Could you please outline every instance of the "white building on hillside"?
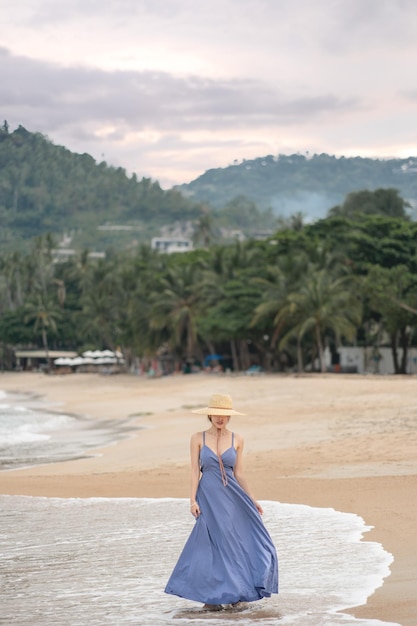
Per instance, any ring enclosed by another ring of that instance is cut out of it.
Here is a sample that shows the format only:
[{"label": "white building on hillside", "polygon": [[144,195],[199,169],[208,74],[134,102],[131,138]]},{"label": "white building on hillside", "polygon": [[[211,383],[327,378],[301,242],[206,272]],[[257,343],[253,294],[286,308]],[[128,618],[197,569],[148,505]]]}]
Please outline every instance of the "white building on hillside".
[{"label": "white building on hillside", "polygon": [[184,238],[168,237],[154,237],[151,241],[151,248],[163,253],[185,252],[193,249],[192,240]]}]

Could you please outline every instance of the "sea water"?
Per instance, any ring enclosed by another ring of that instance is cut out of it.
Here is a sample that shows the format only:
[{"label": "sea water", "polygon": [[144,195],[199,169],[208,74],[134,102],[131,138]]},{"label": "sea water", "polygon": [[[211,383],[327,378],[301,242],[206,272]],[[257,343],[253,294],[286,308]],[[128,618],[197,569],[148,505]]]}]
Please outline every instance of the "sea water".
[{"label": "sea water", "polygon": [[[385,621],[356,619],[339,611],[364,603],[389,573],[392,557],[380,544],[368,541],[363,536],[369,528],[359,516],[328,509],[264,501],[264,520],[277,548],[280,561],[280,595],[248,605],[244,610],[226,610],[219,613],[202,612],[201,605],[165,594],[164,587],[194,522],[186,499],[67,499],[0,496],[0,624],[28,626],[100,626],[108,625],[150,626],[237,625],[339,626],[393,626]],[[101,445],[107,445],[129,435],[131,428],[128,422],[91,420],[48,410],[40,400],[17,394],[6,394],[0,391],[0,468],[9,469],[85,456]]]},{"label": "sea water", "polygon": [[393,623],[355,618],[340,611],[363,603],[388,575],[392,558],[380,544],[366,540],[363,535],[369,528],[359,516],[326,508],[317,508],[263,501],[265,523],[276,545],[280,560],[280,594],[248,605],[243,610],[229,609],[216,613],[204,612],[200,604],[165,594],[164,587],[194,522],[189,512],[188,499],[65,499],[16,496],[0,496],[0,624],[26,626],[101,626],[108,625],[151,626],[236,625],[289,626],[393,626]]},{"label": "sea water", "polygon": [[93,455],[92,450],[112,443],[130,434],[133,428],[129,420],[95,420],[51,410],[51,406],[32,396],[15,393],[6,393],[0,390],[0,470],[4,470],[80,458]]}]

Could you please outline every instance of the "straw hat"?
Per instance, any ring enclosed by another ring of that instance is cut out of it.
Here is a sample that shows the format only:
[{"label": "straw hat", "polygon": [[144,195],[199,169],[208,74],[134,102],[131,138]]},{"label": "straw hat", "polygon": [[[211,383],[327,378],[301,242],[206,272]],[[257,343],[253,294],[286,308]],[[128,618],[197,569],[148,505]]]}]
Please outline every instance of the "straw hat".
[{"label": "straw hat", "polygon": [[212,415],[222,415],[226,416],[235,415],[243,415],[245,414],[237,411],[232,408],[232,400],[230,395],[224,394],[213,394],[210,398],[209,402],[207,407],[202,408],[191,411],[195,414]]}]

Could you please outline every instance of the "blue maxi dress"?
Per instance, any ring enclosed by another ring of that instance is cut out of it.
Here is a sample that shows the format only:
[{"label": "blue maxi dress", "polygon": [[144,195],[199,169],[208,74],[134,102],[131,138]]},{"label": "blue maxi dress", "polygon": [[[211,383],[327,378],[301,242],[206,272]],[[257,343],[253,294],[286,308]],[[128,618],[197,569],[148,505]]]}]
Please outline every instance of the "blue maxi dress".
[{"label": "blue maxi dress", "polygon": [[165,588],[165,593],[208,604],[230,604],[255,601],[278,592],[278,560],[274,545],[252,500],[239,484],[233,474],[237,453],[234,446],[234,437],[232,433],[232,446],[223,453],[222,458],[228,481],[226,487],[222,481],[219,460],[215,452],[205,444],[205,433],[203,433],[203,445],[200,452],[200,468],[202,473],[196,496],[201,513],[196,522]]}]

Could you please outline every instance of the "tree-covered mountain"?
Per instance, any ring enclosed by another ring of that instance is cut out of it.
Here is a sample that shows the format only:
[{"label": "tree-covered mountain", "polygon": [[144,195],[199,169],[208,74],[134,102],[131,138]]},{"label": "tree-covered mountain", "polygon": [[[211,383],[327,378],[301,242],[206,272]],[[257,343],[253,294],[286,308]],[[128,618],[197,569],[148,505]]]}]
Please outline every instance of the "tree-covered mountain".
[{"label": "tree-covered mountain", "polygon": [[[176,190],[163,191],[158,183],[146,177],[139,181],[135,173],[130,178],[124,169],[108,166],[105,162],[97,163],[89,154],[76,154],[63,147],[55,145],[40,133],[32,133],[20,126],[14,132],[10,132],[6,121],[0,130],[0,246],[4,248],[23,246],[25,240],[49,232],[59,235],[69,232],[76,247],[104,247],[114,244],[116,233],[121,243],[149,240],[152,235],[158,234],[161,225],[179,220],[196,219],[201,213],[201,208],[193,201],[187,200]],[[118,225],[131,226],[125,230],[117,230]]]},{"label": "tree-covered mountain", "polygon": [[[337,158],[326,155],[316,155],[311,158],[298,155],[260,158],[221,169],[209,170],[190,184],[168,190],[161,189],[159,183],[148,178],[138,179],[137,175],[128,176],[124,169],[97,162],[88,154],[76,154],[61,146],[54,145],[48,138],[37,132],[30,132],[21,126],[10,132],[6,121],[0,129],[0,250],[10,251],[27,248],[27,240],[49,233],[56,236],[61,248],[67,246],[79,251],[87,249],[102,251],[134,247],[139,243],[149,243],[153,236],[172,233],[172,228],[178,226],[175,235],[192,236],[196,244],[214,240],[229,241],[242,235],[256,238],[262,233],[272,233],[289,221],[290,216],[304,215],[307,222],[335,212],[347,216],[354,212],[396,215],[402,211],[402,200],[412,219],[417,219],[417,159],[381,161],[361,158]],[[373,193],[374,189],[380,190],[380,203]],[[352,207],[345,205],[347,195],[353,202]],[[359,190],[367,190],[358,196]]]},{"label": "tree-covered mountain", "polygon": [[296,154],[290,156],[280,155],[276,157],[271,155],[234,164],[225,168],[210,169],[193,181],[177,188],[189,198],[206,203],[218,209],[224,206],[237,196],[243,196],[252,201],[261,209],[271,208],[276,215],[287,217],[300,212],[311,218],[325,217],[331,208],[342,203],[346,195],[356,191],[383,188],[397,189],[402,198],[411,205],[410,214],[413,219],[417,219],[417,157],[384,160],[356,157],[352,158],[338,157],[322,154],[312,156]]}]

